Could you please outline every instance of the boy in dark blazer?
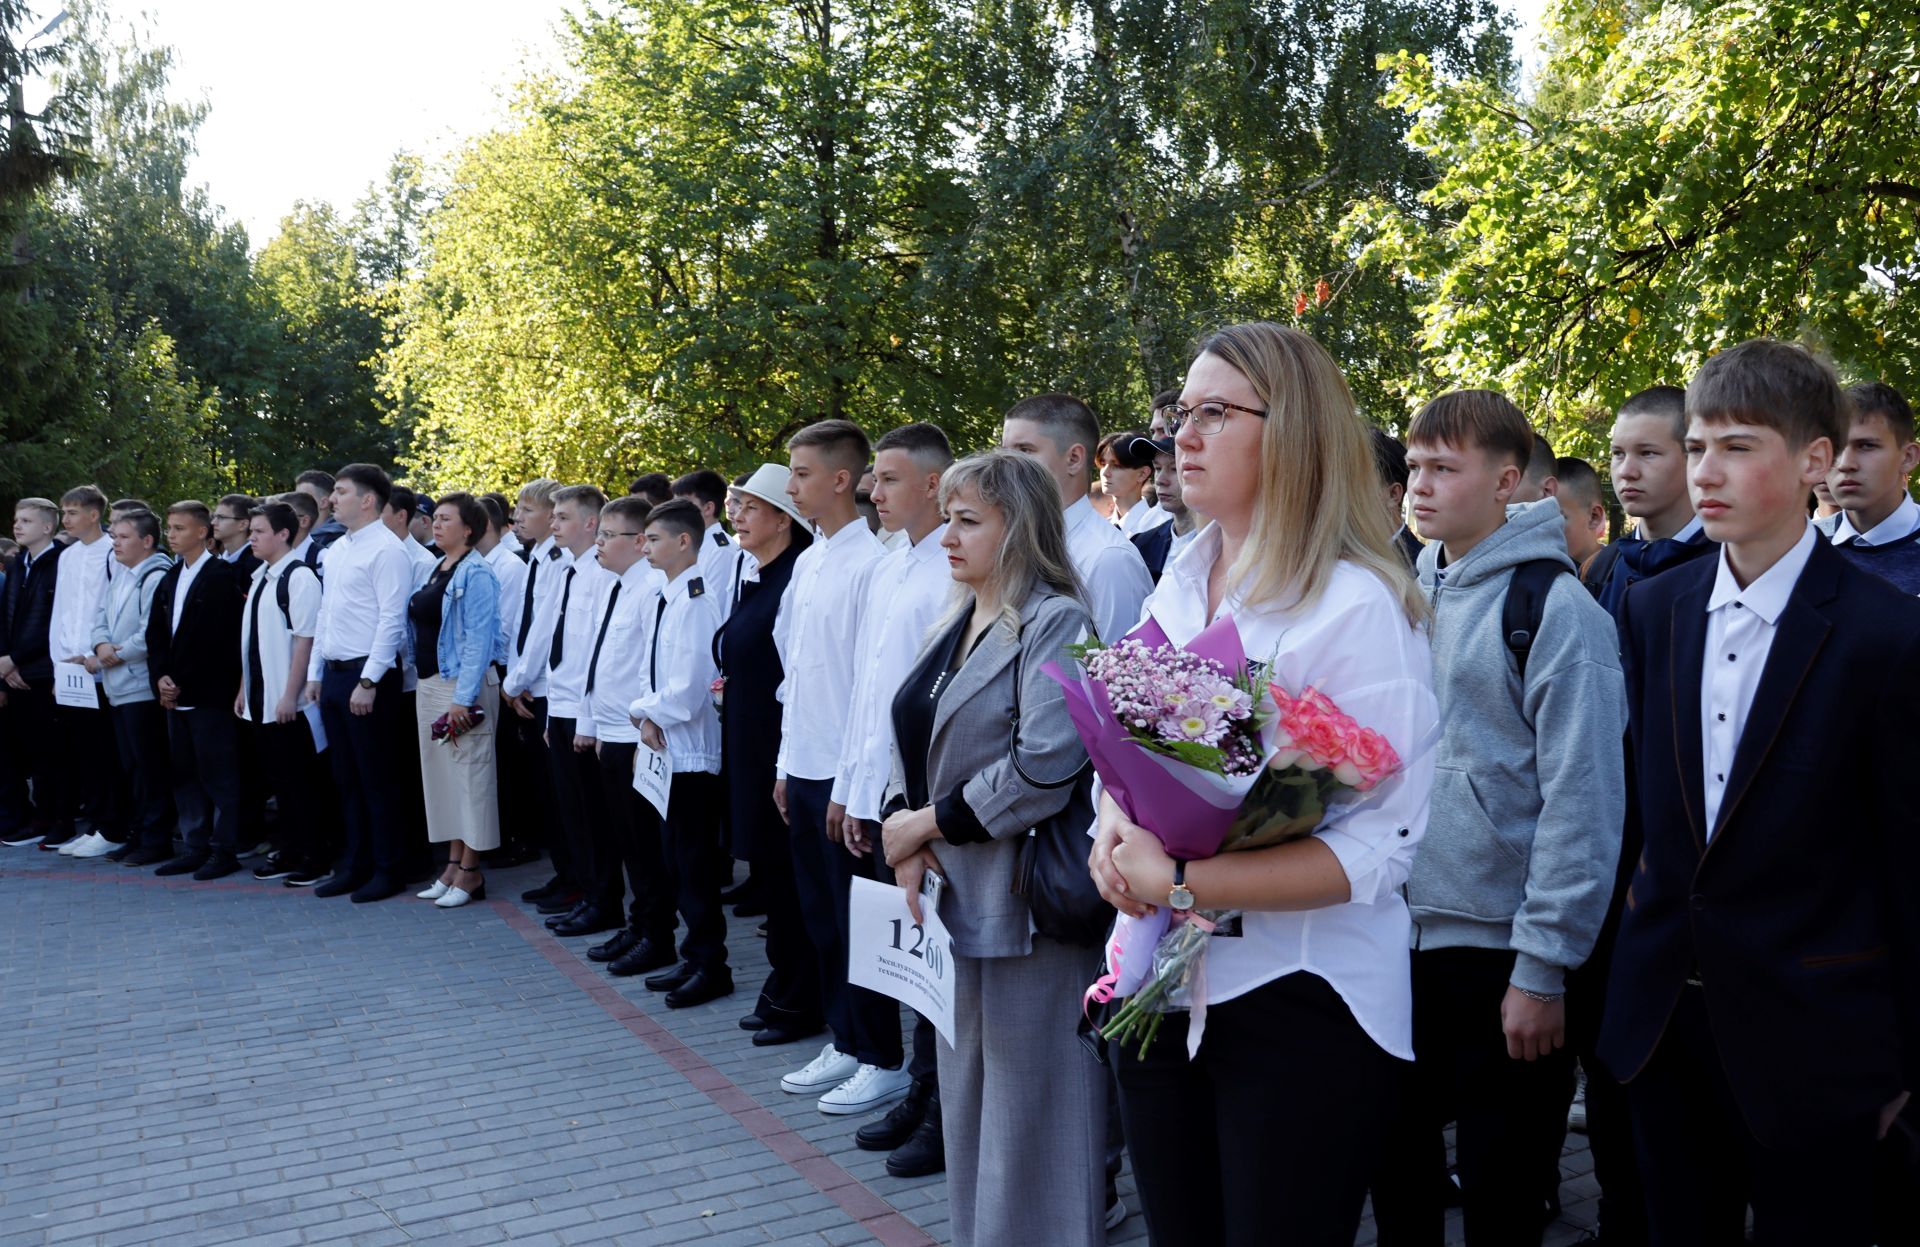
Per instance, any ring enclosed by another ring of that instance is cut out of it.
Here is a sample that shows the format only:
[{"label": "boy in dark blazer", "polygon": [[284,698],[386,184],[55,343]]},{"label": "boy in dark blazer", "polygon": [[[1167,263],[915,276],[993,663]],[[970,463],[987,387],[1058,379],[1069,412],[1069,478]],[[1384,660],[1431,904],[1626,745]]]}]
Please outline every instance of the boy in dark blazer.
[{"label": "boy in dark blazer", "polygon": [[1751,1205],[1756,1244],[1861,1247],[1871,1242],[1875,1146],[1920,1080],[1920,845],[1907,796],[1910,762],[1920,745],[1920,603],[1849,563],[1807,523],[1803,499],[1827,471],[1848,423],[1847,403],[1829,369],[1799,346],[1757,339],[1721,353],[1702,367],[1685,394],[1691,502],[1719,552],[1631,587],[1618,610],[1629,703],[1629,815],[1643,835],[1615,951],[1599,1055],[1628,1087],[1654,1245],[1740,1245]]},{"label": "boy in dark blazer", "polygon": [[156,875],[192,874],[197,881],[216,879],[237,871],[240,798],[237,720],[232,711],[240,679],[240,629],[246,586],[236,567],[209,550],[213,518],[204,503],[178,502],[166,514],[167,537],[176,560],[157,585],[148,625],[148,669],[155,693],[166,712],[174,798],[186,851],[157,868]]},{"label": "boy in dark blazer", "polygon": [[63,773],[55,747],[53,657],[50,651],[50,630],[61,548],[52,541],[60,520],[59,508],[51,500],[37,497],[19,500],[14,513],[13,533],[20,550],[0,591],[0,843],[19,848],[45,839],[58,843],[71,836],[71,811],[66,804]]}]

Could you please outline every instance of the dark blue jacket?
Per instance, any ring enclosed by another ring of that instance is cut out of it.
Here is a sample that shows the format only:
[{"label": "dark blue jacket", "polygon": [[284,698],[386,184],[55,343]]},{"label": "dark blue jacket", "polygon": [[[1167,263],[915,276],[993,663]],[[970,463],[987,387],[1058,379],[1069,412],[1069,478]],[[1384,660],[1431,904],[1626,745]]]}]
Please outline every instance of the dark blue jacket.
[{"label": "dark blue jacket", "polygon": [[1619,611],[1629,709],[1628,814],[1641,839],[1613,961],[1599,1053],[1616,1077],[1629,1082],[1646,1066],[1683,991],[1701,990],[1729,1085],[1751,1132],[1769,1147],[1808,1146],[1858,1128],[1903,1089],[1920,1089],[1920,845],[1914,813],[1912,764],[1920,748],[1920,603],[1856,568],[1825,541],[1818,541],[1781,617],[1739,744],[1712,839],[1703,826],[1701,667],[1718,558],[1701,558],[1632,586]]},{"label": "dark blue jacket", "polygon": [[49,545],[29,568],[25,568],[26,551],[22,549],[0,591],[0,656],[10,657],[27,680],[50,681],[53,675],[49,633],[61,546],[56,542]]},{"label": "dark blue jacket", "polygon": [[1143,532],[1132,535],[1129,539],[1140,552],[1154,583],[1159,581],[1169,556],[1174,535],[1174,522],[1166,521]]}]

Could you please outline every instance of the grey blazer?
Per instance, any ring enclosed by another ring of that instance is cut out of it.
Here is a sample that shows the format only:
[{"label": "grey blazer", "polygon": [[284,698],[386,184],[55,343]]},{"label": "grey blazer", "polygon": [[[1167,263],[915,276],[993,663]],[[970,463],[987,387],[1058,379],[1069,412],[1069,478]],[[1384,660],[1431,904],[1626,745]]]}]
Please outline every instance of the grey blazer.
[{"label": "grey blazer", "polygon": [[[1021,764],[1042,781],[1066,777],[1085,762],[1086,752],[1070,720],[1061,686],[1041,670],[1048,662],[1065,660],[1065,647],[1086,638],[1091,626],[1089,613],[1078,600],[1036,587],[1021,609],[1021,632],[1017,641],[996,623],[941,693],[935,714],[928,760],[928,792],[938,797],[961,787],[967,805],[993,838],[990,842],[956,845],[937,840],[931,845],[949,884],[939,911],[959,954],[972,957],[1024,956],[1031,951],[1031,922],[1025,899],[1011,891],[1019,837],[1067,804],[1072,787],[1040,789],[1021,781],[1010,760],[1015,655],[1019,655]],[[913,688],[926,679],[927,664],[942,662],[953,630],[942,627],[923,647],[905,684]],[[905,792],[905,773],[897,752],[888,797]]]}]

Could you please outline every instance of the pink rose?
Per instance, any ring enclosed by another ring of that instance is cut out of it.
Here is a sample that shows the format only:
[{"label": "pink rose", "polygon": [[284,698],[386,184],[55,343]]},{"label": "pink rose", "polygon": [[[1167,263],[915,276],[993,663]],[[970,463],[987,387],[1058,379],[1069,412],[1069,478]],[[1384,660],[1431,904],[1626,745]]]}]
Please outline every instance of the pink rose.
[{"label": "pink rose", "polygon": [[1336,722],[1329,717],[1317,716],[1305,720],[1293,734],[1293,744],[1308,753],[1318,769],[1333,769],[1346,759],[1345,741]]},{"label": "pink rose", "polygon": [[1362,791],[1369,790],[1399,770],[1400,761],[1395,751],[1384,736],[1371,728],[1356,728],[1345,741],[1348,758],[1359,774],[1359,782],[1353,786]]}]

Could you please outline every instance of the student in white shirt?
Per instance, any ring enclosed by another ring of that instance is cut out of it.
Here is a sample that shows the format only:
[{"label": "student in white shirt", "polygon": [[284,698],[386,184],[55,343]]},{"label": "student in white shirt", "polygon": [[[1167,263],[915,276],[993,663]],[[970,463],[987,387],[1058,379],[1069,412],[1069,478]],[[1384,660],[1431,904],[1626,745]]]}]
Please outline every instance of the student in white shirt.
[{"label": "student in white shirt", "polygon": [[324,552],[320,543],[315,540],[313,533],[319,521],[320,510],[313,497],[305,491],[296,489],[273,497],[271,501],[283,503],[293,508],[300,525],[290,552],[293,557],[321,574],[321,557]]},{"label": "student in white shirt", "polygon": [[1112,524],[1098,516],[1088,498],[1093,451],[1099,442],[1098,422],[1088,405],[1072,395],[1047,394],[1020,401],[1004,416],[1001,447],[1036,455],[1060,486],[1069,551],[1099,637],[1116,642],[1140,621],[1141,606],[1153,586],[1144,561],[1130,541]]},{"label": "student in white shirt", "polygon": [[719,894],[730,862],[722,847],[720,816],[723,810],[720,722],[709,691],[716,676],[714,636],[724,622],[716,595],[706,585],[699,564],[706,521],[692,501],[678,498],[655,509],[646,521],[646,557],[657,576],[641,614],[646,627],[638,694],[627,705],[628,722],[648,750],[667,752],[672,767],[667,814],[658,824],[674,901],[686,928],[677,967],[647,980],[649,990],[664,991],[668,1008],[692,1007],[731,994],[735,986],[727,961],[724,910]]},{"label": "student in white shirt", "polygon": [[1838,447],[1826,484],[1842,509],[1830,532],[1831,542],[1858,565],[1910,594],[1920,594],[1920,507],[1911,496],[1908,481],[1920,459],[1912,409],[1904,397],[1890,385],[1877,381],[1858,384],[1846,391],[1852,415],[1844,442]]},{"label": "student in white shirt", "polygon": [[[503,779],[503,838],[510,843],[520,837],[530,847],[547,849],[551,856],[553,873],[546,882],[522,893],[521,899],[548,914],[567,911],[577,903],[585,889],[585,868],[571,860],[566,836],[550,834],[550,814],[554,810],[553,763],[545,741],[547,704],[545,661],[528,661],[528,656],[543,660],[549,646],[551,618],[568,557],[552,539],[553,494],[561,485],[550,478],[538,478],[522,486],[510,516],[526,574],[515,593],[517,604],[506,608],[515,620],[504,659],[502,738],[506,770]],[[515,671],[523,673],[516,684]]]},{"label": "student in white shirt", "polygon": [[291,505],[269,503],[257,508],[247,523],[256,563],[242,615],[240,638],[241,679],[233,710],[253,738],[263,796],[277,797],[276,851],[253,874],[259,880],[286,879],[288,887],[311,886],[325,878],[337,849],[325,804],[329,790],[302,701],[322,596],[321,580],[313,569],[293,556],[292,543],[300,523]]},{"label": "student in white shirt", "polygon": [[[125,808],[129,798],[127,779],[115,756],[113,727],[95,677],[96,708],[54,707],[60,775],[57,779],[65,812],[89,823],[89,831],[62,839],[44,838],[39,847],[72,856],[94,857],[112,853],[124,840]],[[108,501],[98,488],[87,484],[67,491],[61,498],[61,525],[72,539],[59,553],[49,635],[50,651],[58,661],[83,664],[92,651],[92,630],[113,569],[112,548],[102,526]]]},{"label": "student in white shirt", "polygon": [[[826,1020],[833,1037],[814,1061],[782,1079],[782,1089],[793,1094],[837,1093],[819,1101],[824,1112],[867,1112],[905,1094],[909,1079],[904,1070],[883,1068],[879,1062],[898,1052],[898,1010],[889,1002],[855,998],[847,983],[847,920],[855,859],[842,849],[845,817],[831,817],[832,788],[848,723],[861,603],[855,591],[867,568],[884,554],[881,546],[858,513],[853,492],[870,454],[867,436],[852,422],[833,419],[805,427],[788,443],[791,471],[787,491],[798,511],[815,525],[820,537],[797,559],[774,632],[785,673],[780,696],[784,709],[775,800],[788,822],[800,905],[818,961]],[[893,1032],[891,1055],[878,1036],[889,1027]]]},{"label": "student in white shirt", "polygon": [[[1174,415],[1185,500],[1213,520],[1165,572],[1146,609],[1176,643],[1188,641],[1223,612],[1236,619],[1249,655],[1278,654],[1275,680],[1290,690],[1319,686],[1360,722],[1384,734],[1409,765],[1367,808],[1336,812],[1308,839],[1187,863],[1183,882],[1197,908],[1244,910],[1239,936],[1213,939],[1206,954],[1204,1034],[1190,1059],[1188,1015],[1169,1014],[1144,1060],[1132,1045],[1114,1055],[1132,1159],[1151,1236],[1160,1243],[1264,1244],[1278,1225],[1301,1243],[1351,1242],[1358,1226],[1376,1147],[1412,1051],[1407,909],[1400,893],[1425,826],[1433,768],[1418,747],[1437,722],[1421,599],[1404,568],[1378,500],[1369,445],[1344,380],[1326,351],[1298,331],[1267,323],[1225,328],[1202,344]],[[1104,795],[1090,865],[1104,897],[1138,916],[1171,901],[1177,868],[1154,836],[1132,825]]]},{"label": "student in white shirt", "polygon": [[329,547],[305,698],[320,702],[329,763],[341,801],[345,847],[332,878],[313,889],[319,898],[348,894],[357,902],[379,901],[402,891],[409,830],[404,805],[418,767],[412,729],[402,697],[407,600],[412,586],[411,562],[398,538],[379,519],[393,485],[385,471],[374,465],[351,464],[334,478],[333,515],[347,531]]},{"label": "student in white shirt", "polygon": [[740,556],[739,547],[729,536],[722,522],[727,503],[728,483],[719,473],[710,469],[700,469],[677,478],[672,483],[673,498],[690,500],[700,511],[704,525],[698,552],[701,578],[724,613],[729,607],[727,591],[733,581],[735,565]]},{"label": "student in white shirt", "polygon": [[[939,506],[940,479],[954,459],[946,434],[935,424],[913,423],[890,430],[875,444],[873,503],[886,532],[902,536],[901,544],[873,564],[861,588],[861,618],[847,728],[829,807],[829,819],[842,815],[846,849],[861,858],[859,874],[892,881],[881,855],[873,852],[879,837],[882,801],[894,768],[893,700],[931,629],[955,596],[954,584],[941,539],[946,532]],[[855,1140],[862,1149],[891,1152],[887,1169],[897,1177],[922,1176],[945,1167],[937,1114],[928,1114],[938,1097],[935,1033],[930,1023],[919,1017],[915,1025],[909,1094],[882,1120],[862,1127]],[[897,1028],[879,1035],[878,1066],[892,1069],[904,1059]],[[871,995],[867,988],[853,987],[856,998]]]}]

